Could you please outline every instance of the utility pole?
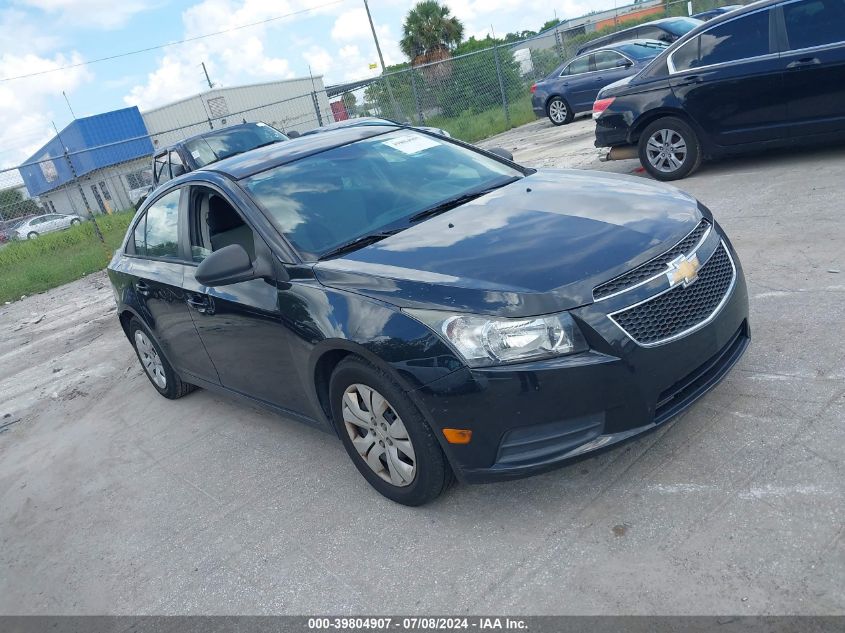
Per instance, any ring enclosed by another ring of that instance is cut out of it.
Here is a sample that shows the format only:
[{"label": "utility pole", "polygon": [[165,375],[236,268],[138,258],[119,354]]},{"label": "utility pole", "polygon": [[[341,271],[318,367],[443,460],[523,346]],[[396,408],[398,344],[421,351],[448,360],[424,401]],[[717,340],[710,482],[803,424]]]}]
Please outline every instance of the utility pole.
[{"label": "utility pole", "polygon": [[213,89],[214,85],[210,79],[206,66],[204,62],[201,62],[202,68],[204,72],[207,83],[209,87],[209,89]]},{"label": "utility pole", "polygon": [[[383,56],[378,39],[376,31],[370,11],[367,0],[363,0],[370,26],[372,31],[377,52],[382,69],[384,78],[391,103],[394,112],[394,116],[398,118],[399,111],[386,73],[386,68]],[[411,68],[411,72],[413,72],[413,68]]]}]

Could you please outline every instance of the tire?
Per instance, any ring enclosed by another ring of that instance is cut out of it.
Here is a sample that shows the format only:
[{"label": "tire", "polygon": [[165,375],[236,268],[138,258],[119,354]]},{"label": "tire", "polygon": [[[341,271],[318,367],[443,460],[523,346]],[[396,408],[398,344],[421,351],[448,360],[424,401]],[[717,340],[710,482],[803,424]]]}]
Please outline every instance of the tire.
[{"label": "tire", "polygon": [[73,219],[72,221],[71,219],[70,226],[72,227],[81,224],[81,220],[77,219]]},{"label": "tire", "polygon": [[566,100],[558,96],[554,96],[547,104],[546,110],[548,118],[556,126],[564,125],[570,123],[574,117],[574,113]]},{"label": "tire", "polygon": [[[653,122],[647,126],[640,136],[638,144],[638,152],[641,164],[656,180],[666,181],[681,179],[691,174],[700,166],[702,159],[701,145],[696,133],[688,123],[677,117],[664,117]],[[679,151],[682,146],[684,151]]]},{"label": "tire", "polygon": [[39,233],[33,231],[27,234],[27,238],[28,240],[37,238],[39,237]]},{"label": "tire", "polygon": [[159,344],[149,331],[137,318],[133,317],[130,322],[129,329],[130,339],[132,343],[145,374],[155,389],[166,398],[174,400],[182,397],[195,390],[196,386],[183,382],[162,353]]},{"label": "tire", "polygon": [[[342,360],[332,375],[329,388],[333,423],[351,459],[361,474],[379,493],[397,503],[409,506],[418,506],[434,500],[446,490],[453,481],[453,473],[433,432],[418,409],[398,384],[383,371],[358,357],[352,356]],[[367,388],[379,400],[373,405],[373,396],[367,394]],[[382,412],[371,416],[370,409]],[[352,407],[357,407],[357,417]]]}]

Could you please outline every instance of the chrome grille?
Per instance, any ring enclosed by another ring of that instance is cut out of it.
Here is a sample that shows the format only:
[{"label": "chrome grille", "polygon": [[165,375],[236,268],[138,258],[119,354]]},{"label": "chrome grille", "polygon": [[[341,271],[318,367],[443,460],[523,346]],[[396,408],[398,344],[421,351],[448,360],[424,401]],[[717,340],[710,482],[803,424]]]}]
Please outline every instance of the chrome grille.
[{"label": "chrome grille", "polygon": [[666,271],[669,263],[680,255],[692,252],[696,245],[700,242],[710,225],[706,219],[702,219],[695,229],[668,251],[644,263],[609,281],[596,286],[593,291],[594,300],[602,299],[625,290]]},{"label": "chrome grille", "polygon": [[733,262],[723,242],[699,271],[697,281],[687,286],[679,285],[643,302],[610,315],[611,319],[631,338],[638,343],[645,346],[661,344],[682,336],[705,324],[717,313],[732,288],[736,274]]}]

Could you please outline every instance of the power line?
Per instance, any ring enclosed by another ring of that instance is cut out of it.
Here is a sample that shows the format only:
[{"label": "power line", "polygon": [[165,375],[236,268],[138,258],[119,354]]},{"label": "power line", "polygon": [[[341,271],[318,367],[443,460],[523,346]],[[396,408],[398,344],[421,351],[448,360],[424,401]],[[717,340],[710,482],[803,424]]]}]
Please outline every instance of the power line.
[{"label": "power line", "polygon": [[133,55],[149,52],[196,41],[215,36],[261,25],[271,22],[307,13],[320,9],[346,2],[348,0],[335,0],[321,5],[311,7],[247,24],[237,26],[215,32],[157,45],[82,62],[22,75],[2,78],[0,82],[4,82],[27,78],[80,67]]}]

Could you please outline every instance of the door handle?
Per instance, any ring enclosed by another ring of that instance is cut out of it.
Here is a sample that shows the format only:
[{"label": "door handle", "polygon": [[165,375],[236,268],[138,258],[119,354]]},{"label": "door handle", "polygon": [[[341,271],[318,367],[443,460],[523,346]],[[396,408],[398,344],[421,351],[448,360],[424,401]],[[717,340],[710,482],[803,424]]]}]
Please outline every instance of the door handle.
[{"label": "door handle", "polygon": [[150,287],[143,281],[140,281],[135,284],[135,288],[138,294],[146,297],[150,295],[151,293]]},{"label": "door handle", "polygon": [[213,312],[212,306],[209,299],[205,297],[191,297],[187,299],[187,304],[201,314],[212,314]]},{"label": "door handle", "polygon": [[703,80],[699,75],[691,75],[686,77],[681,81],[679,85],[689,85],[699,83]]},{"label": "door handle", "polygon": [[822,63],[818,58],[814,57],[806,57],[789,63],[787,66],[787,69],[797,69],[808,66],[819,65]]}]

